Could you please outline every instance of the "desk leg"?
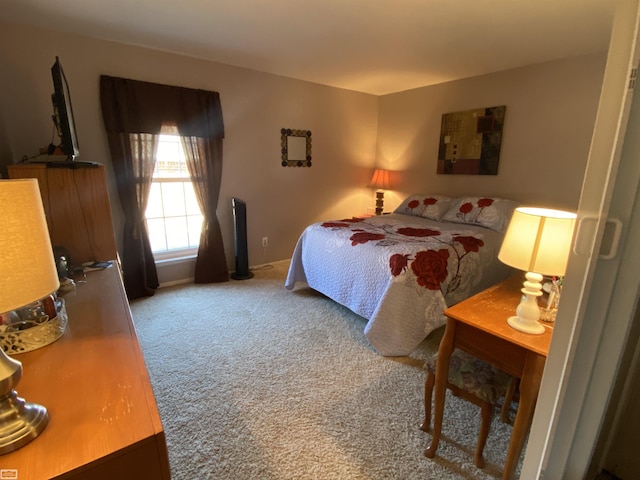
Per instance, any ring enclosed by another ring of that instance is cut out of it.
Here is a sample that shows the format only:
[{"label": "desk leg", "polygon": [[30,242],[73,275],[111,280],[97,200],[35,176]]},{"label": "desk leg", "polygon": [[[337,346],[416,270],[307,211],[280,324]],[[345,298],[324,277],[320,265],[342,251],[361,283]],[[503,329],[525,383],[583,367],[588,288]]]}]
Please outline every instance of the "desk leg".
[{"label": "desk leg", "polygon": [[510,443],[503,474],[503,480],[508,480],[512,479],[523,448],[526,436],[530,428],[540,386],[543,370],[546,358],[530,351],[527,356],[520,384],[520,394],[519,403],[516,416],[514,422]]},{"label": "desk leg", "polygon": [[443,418],[446,388],[448,378],[449,364],[450,357],[453,350],[456,322],[452,319],[448,319],[446,329],[440,344],[438,352],[435,380],[434,397],[434,422],[431,443],[423,454],[430,459],[434,457],[440,440]]}]

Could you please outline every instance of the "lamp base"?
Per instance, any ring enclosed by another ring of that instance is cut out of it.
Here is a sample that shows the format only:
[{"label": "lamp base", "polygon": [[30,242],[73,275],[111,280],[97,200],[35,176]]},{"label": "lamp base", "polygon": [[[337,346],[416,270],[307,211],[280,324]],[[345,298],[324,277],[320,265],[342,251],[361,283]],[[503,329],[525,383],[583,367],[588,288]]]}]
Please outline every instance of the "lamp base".
[{"label": "lamp base", "polygon": [[530,334],[541,334],[545,332],[545,327],[538,323],[532,323],[524,321],[517,316],[512,316],[507,319],[508,324],[513,328],[520,331]]},{"label": "lamp base", "polygon": [[522,295],[520,303],[516,310],[516,316],[509,317],[507,321],[510,326],[516,330],[530,334],[542,334],[545,330],[544,326],[539,323],[540,315],[540,310],[537,302],[537,298],[542,295],[542,284],[541,286],[542,275],[532,272],[527,272],[525,276],[524,288],[521,289]]},{"label": "lamp base", "polygon": [[0,455],[8,453],[18,449],[28,443],[39,435],[48,423],[48,417],[47,410],[42,406],[26,402],[18,396],[14,388],[22,377],[22,363],[8,356],[0,345]]},{"label": "lamp base", "polygon": [[376,194],[376,215],[382,215],[383,213],[384,197],[384,191],[377,191]]},{"label": "lamp base", "polygon": [[13,389],[10,394],[0,401],[0,455],[8,453],[18,449],[28,443],[39,435],[44,429],[48,423],[48,414],[46,408],[40,405],[25,402],[22,398],[18,397],[16,392]]}]

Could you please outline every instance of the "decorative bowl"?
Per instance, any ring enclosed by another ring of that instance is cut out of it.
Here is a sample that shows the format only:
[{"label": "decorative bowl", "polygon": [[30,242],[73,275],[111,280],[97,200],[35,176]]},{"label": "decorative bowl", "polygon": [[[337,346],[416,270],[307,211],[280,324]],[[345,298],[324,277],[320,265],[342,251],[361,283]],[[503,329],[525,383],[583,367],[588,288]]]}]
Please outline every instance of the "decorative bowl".
[{"label": "decorative bowl", "polygon": [[55,300],[57,315],[41,323],[26,321],[20,321],[20,329],[15,328],[13,324],[0,326],[0,346],[8,355],[12,355],[24,353],[38,349],[54,342],[62,336],[66,328],[68,318],[66,311],[64,300],[60,298]]}]

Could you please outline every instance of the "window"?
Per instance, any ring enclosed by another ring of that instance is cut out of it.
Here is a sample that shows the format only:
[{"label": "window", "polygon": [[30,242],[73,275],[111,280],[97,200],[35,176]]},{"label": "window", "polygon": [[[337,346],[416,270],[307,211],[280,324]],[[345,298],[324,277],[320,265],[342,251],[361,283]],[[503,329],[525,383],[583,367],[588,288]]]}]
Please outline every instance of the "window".
[{"label": "window", "polygon": [[152,250],[156,259],[163,259],[187,255],[196,254],[198,248],[203,217],[199,208],[187,168],[186,162],[179,135],[171,134],[161,134],[159,140],[156,156],[156,163],[145,216]]}]

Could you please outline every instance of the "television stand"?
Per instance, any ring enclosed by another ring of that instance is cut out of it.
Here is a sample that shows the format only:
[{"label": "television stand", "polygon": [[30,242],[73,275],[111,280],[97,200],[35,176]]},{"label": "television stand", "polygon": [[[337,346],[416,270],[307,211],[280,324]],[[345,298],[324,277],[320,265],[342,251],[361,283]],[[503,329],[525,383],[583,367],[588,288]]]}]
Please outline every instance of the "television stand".
[{"label": "television stand", "polygon": [[[105,169],[103,165],[95,164],[95,168],[52,168],[45,163],[34,163],[30,164],[14,164],[7,167],[10,178],[37,178],[49,229],[52,246],[64,247],[68,251],[71,265],[117,258],[117,253]],[[56,162],[57,166],[64,162]]]},{"label": "television stand", "polygon": [[61,162],[46,162],[48,168],[67,168],[71,169],[88,168],[97,168],[100,164],[96,162],[80,161],[65,161]]}]

